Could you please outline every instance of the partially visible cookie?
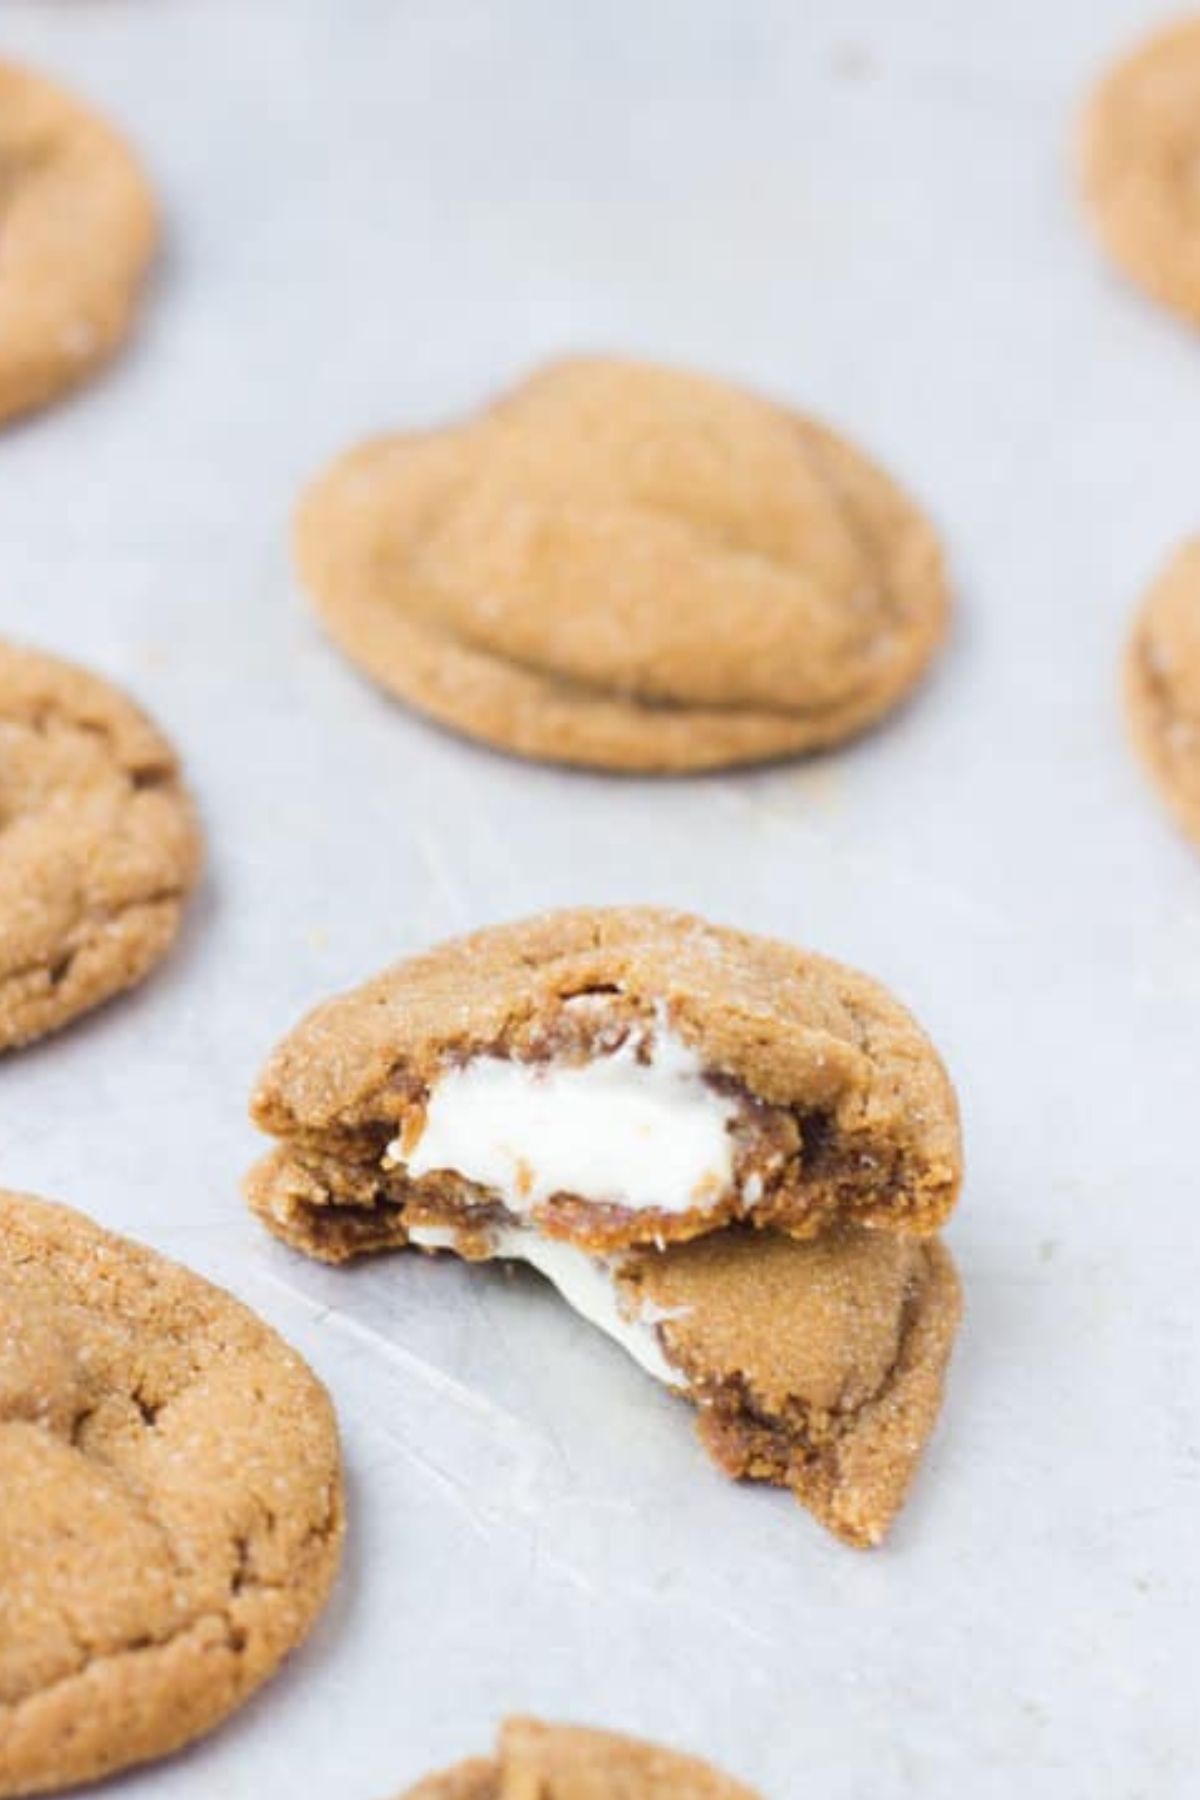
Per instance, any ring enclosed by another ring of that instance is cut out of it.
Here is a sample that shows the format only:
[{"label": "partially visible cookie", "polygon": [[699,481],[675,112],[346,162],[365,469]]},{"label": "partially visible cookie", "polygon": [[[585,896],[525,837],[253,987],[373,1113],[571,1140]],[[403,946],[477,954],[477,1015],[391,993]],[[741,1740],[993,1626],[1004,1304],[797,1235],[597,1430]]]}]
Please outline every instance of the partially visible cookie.
[{"label": "partially visible cookie", "polygon": [[250,1200],[270,1227],[298,1247],[336,1261],[372,1246],[403,1243],[412,1226],[532,1222],[540,1231],[594,1251],[683,1241],[739,1220],[808,1237],[837,1220],[927,1236],[942,1224],[956,1201],[963,1172],[956,1097],[937,1052],[912,1018],[878,983],[822,957],[671,911],[630,907],[563,911],[478,932],[406,961],[308,1015],[272,1055],[253,1096],[253,1116],[282,1146],[250,1177]]},{"label": "partially visible cookie", "polygon": [[112,355],[128,333],[157,237],[155,206],[147,181],[129,147],[102,119],[68,93],[24,69],[0,62],[0,421],[42,405],[81,382]]},{"label": "partially visible cookie", "polygon": [[313,485],[300,510],[296,542],[300,572],[334,641],[384,687],[445,724],[519,755],[620,770],[678,771],[749,762],[829,745],[858,733],[894,707],[918,680],[944,635],[949,604],[939,544],[927,521],[887,475],[831,430],[716,380],[623,360],[590,358],[550,366],[477,417],[440,431],[386,438],[349,453]]},{"label": "partially visible cookie", "polygon": [[1129,714],[1136,745],[1157,786],[1188,834],[1200,844],[1200,538],[1188,542],[1176,555],[1147,596],[1139,612],[1127,655],[1126,684]]},{"label": "partially visible cookie", "polygon": [[1200,17],[1189,17],[1158,32],[1110,73],[1093,98],[1085,119],[1083,155],[1086,195],[1102,240],[1113,257],[1133,280],[1164,304],[1200,326]]},{"label": "partially visible cookie", "polygon": [[495,1758],[473,1760],[423,1781],[407,1791],[401,1800],[758,1800],[753,1791],[690,1756],[613,1733],[518,1718],[504,1722]]},{"label": "partially visible cookie", "polygon": [[0,1193],[0,1797],[33,1794],[72,1785],[166,1753],[213,1727],[250,1695],[305,1636],[328,1594],[340,1553],[344,1504],[336,1427],[327,1396],[301,1358],[235,1299],[147,1249],[106,1232],[76,1212],[30,1198]]},{"label": "partially visible cookie", "polygon": [[123,694],[92,674],[50,656],[0,641],[0,1053],[56,1029],[142,979],[170,948],[200,864],[200,839],[193,806],[184,788],[175,752],[151,720]]}]

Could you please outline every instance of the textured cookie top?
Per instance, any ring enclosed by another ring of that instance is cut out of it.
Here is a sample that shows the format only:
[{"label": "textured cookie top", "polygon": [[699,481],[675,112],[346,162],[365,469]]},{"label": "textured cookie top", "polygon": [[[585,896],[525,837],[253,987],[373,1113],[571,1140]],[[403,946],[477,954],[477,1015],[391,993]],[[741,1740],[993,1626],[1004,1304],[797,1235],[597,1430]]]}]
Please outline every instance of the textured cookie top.
[{"label": "textured cookie top", "polygon": [[[337,640],[390,686],[464,729],[527,753],[635,767],[700,765],[749,755],[833,739],[886,709],[916,678],[943,632],[947,602],[939,549],[931,530],[886,477],[830,432],[754,396],[706,378],[624,361],[595,359],[553,365],[477,418],[440,432],[387,439],[355,452],[316,484],[301,512],[298,541],[301,570]],[[440,686],[430,663],[434,649],[446,659]]]},{"label": "textured cookie top", "polygon": [[163,955],[175,936],[184,900],[196,877],[201,849],[193,808],[182,786],[175,752],[144,713],[107,683],[57,659],[0,641],[0,1051],[48,1032],[136,981]]},{"label": "textured cookie top", "polygon": [[692,1757],[623,1736],[579,1727],[549,1725],[530,1719],[509,1719],[503,1726],[495,1759],[477,1759],[427,1779],[408,1791],[402,1800],[758,1800],[752,1791]]},{"label": "textured cookie top", "polygon": [[75,1212],[27,1198],[0,1193],[0,1795],[26,1794],[80,1781],[169,1750],[217,1722],[263,1680],[307,1630],[328,1589],[340,1548],[342,1505],[337,1431],[325,1393],[299,1357],[233,1298],[147,1250],[105,1232]]},{"label": "textured cookie top", "polygon": [[[681,914],[649,908],[568,910],[479,932],[413,958],[309,1015],[271,1057],[252,1101],[255,1121],[285,1142],[286,1171],[273,1162],[252,1195],[268,1220],[283,1226],[290,1185],[331,1206],[330,1239],[317,1253],[336,1255],[340,1217],[352,1236],[374,1207],[444,1217],[446,1204],[531,1216],[541,1229],[594,1248],[685,1239],[742,1216],[807,1236],[837,1216],[904,1231],[932,1232],[954,1205],[962,1173],[955,1095],[938,1056],[911,1016],[872,980],[822,958]],[[626,1164],[700,1176],[682,1192],[595,1191],[545,1183],[540,1166],[611,1169],[623,1132]],[[455,1157],[477,1120],[491,1117],[502,1143],[487,1143],[474,1162],[430,1158],[431,1138]],[[499,1183],[493,1151],[512,1149],[512,1179]],[[598,1087],[581,1111],[577,1088]],[[544,1145],[566,1144],[556,1163]],[[651,1133],[639,1160],[637,1131]],[[658,1154],[663,1135],[677,1155]],[[526,1092],[511,1098],[514,1073]],[[492,1088],[505,1104],[487,1109]]]},{"label": "textured cookie top", "polygon": [[1191,836],[1200,842],[1200,539],[1194,539],[1179,551],[1148,595],[1138,615],[1127,659],[1127,690],[1131,722],[1138,747],[1167,800]]},{"label": "textured cookie top", "polygon": [[153,199],[138,164],[125,144],[104,122],[68,94],[23,69],[0,63],[0,420],[40,404],[78,381],[109,356],[125,334],[157,236]]},{"label": "textured cookie top", "polygon": [[1200,324],[1200,17],[1192,17],[1161,31],[1112,71],[1096,93],[1085,120],[1083,150],[1086,191],[1099,231],[1110,252],[1134,280],[1167,305]]},{"label": "textured cookie top", "polygon": [[634,1251],[617,1278],[632,1307],[661,1321],[657,1328],[666,1357],[684,1375],[684,1392],[700,1407],[699,1436],[728,1475],[784,1485],[829,1530],[856,1549],[879,1545],[902,1507],[940,1410],[943,1384],[962,1310],[960,1286],[949,1253],[940,1242],[847,1228],[804,1242],[772,1234],[725,1231],[665,1251]]}]

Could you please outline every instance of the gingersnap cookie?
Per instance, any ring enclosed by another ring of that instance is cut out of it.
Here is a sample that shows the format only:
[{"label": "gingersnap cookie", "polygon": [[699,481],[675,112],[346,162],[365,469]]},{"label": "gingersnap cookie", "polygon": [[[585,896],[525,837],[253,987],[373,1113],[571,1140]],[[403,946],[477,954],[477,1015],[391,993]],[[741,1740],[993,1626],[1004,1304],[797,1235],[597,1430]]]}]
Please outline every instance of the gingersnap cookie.
[{"label": "gingersnap cookie", "polygon": [[459,1228],[413,1225],[407,1241],[428,1251],[450,1250],[471,1260],[510,1259],[536,1267],[573,1309],[620,1344],[646,1371],[699,1408],[698,1434],[713,1460],[728,1476],[785,1487],[825,1528],[856,1549],[879,1545],[901,1508],[939,1414],[945,1375],[961,1314],[960,1288],[951,1258],[942,1243],[844,1225],[809,1241],[735,1226],[664,1250],[646,1247],[602,1257],[545,1236],[533,1225]]},{"label": "gingersnap cookie", "polygon": [[837,1220],[921,1235],[936,1231],[955,1204],[962,1176],[956,1097],[937,1053],[910,1015],[870,978],[790,946],[655,908],[574,909],[483,930],[406,961],[307,1016],[272,1055],[253,1096],[252,1115],[281,1145],[250,1177],[250,1202],[283,1239],[330,1260],[405,1241],[412,1226],[534,1223],[541,1232],[595,1251],[687,1240],[739,1220],[808,1237]]},{"label": "gingersnap cookie", "polygon": [[151,1251],[104,1231],[76,1211],[0,1192],[0,1796],[29,1795],[76,1784],[168,1752],[210,1729],[248,1698],[307,1633],[327,1597],[341,1550],[343,1503],[337,1429],[325,1391],[297,1354],[235,1299]]},{"label": "gingersnap cookie", "polygon": [[83,381],[112,356],[129,331],[157,238],[155,206],[147,181],[128,145],[100,118],[68,93],[26,70],[0,62],[0,421],[42,405]]},{"label": "gingersnap cookie", "polygon": [[416,1784],[400,1800],[758,1800],[753,1791],[692,1757],[621,1735],[578,1727],[546,1724],[526,1717],[505,1721],[494,1757],[474,1759]]},{"label": "gingersnap cookie", "polygon": [[388,690],[445,724],[500,748],[535,758],[628,771],[684,771],[744,763],[830,745],[860,732],[898,704],[920,677],[945,632],[949,604],[940,548],[930,525],[884,472],[828,428],[712,379],[622,360],[586,359],[549,366],[485,412],[457,426],[381,439],[344,456],[310,490],[298,515],[298,568],[335,643]]},{"label": "gingersnap cookie", "polygon": [[54,1030],[142,979],[170,949],[200,864],[199,831],[173,749],[150,719],[123,694],[90,673],[50,656],[0,641],[0,1053]]},{"label": "gingersnap cookie", "polygon": [[1159,32],[1107,76],[1092,101],[1085,119],[1083,158],[1086,195],[1101,238],[1110,254],[1132,279],[1161,302],[1200,326],[1200,87],[1200,17],[1190,17]]},{"label": "gingersnap cookie", "polygon": [[1126,681],[1128,711],[1136,746],[1164,798],[1189,835],[1200,843],[1200,541],[1197,537],[1180,550],[1149,593],[1140,610],[1126,658]]}]

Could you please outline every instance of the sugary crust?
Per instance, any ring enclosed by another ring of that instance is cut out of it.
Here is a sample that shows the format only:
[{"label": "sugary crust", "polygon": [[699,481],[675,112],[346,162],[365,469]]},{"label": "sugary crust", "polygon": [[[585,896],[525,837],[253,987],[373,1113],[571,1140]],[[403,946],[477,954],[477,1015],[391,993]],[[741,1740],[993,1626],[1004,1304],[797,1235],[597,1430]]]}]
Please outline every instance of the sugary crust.
[{"label": "sugary crust", "polygon": [[201,848],[198,824],[171,746],[140,708],[104,681],[56,658],[0,641],[0,1052],[47,1033],[136,983],[164,956],[176,936],[184,903],[198,875]]},{"label": "sugary crust", "polygon": [[1085,115],[1082,144],[1085,192],[1102,241],[1130,277],[1160,301],[1200,326],[1200,185],[1195,174],[1200,158],[1200,18],[1190,17],[1159,32],[1113,70],[1098,88]]},{"label": "sugary crust", "polygon": [[636,1252],[622,1272],[621,1285],[634,1299],[671,1315],[658,1328],[664,1351],[688,1378],[687,1396],[701,1407],[699,1436],[727,1475],[785,1486],[820,1522],[849,1545],[865,1549],[881,1542],[903,1503],[940,1410],[944,1377],[961,1315],[961,1290],[949,1253],[941,1243],[848,1229],[810,1242],[730,1231],[663,1253]]},{"label": "sugary crust", "polygon": [[335,642],[381,684],[449,726],[521,755],[628,771],[677,772],[761,760],[837,743],[889,712],[917,680],[946,632],[948,600],[940,549],[930,526],[884,472],[831,431],[721,384],[644,365],[596,359],[552,366],[469,423],[439,433],[385,438],[350,452],[312,486],[297,517],[299,572]]},{"label": "sugary crust", "polygon": [[112,355],[126,335],[158,237],[154,199],[139,165],[124,141],[101,119],[66,92],[24,69],[0,64],[0,421],[38,407],[85,379]]},{"label": "sugary crust", "polygon": [[340,1553],[344,1504],[336,1427],[325,1392],[299,1357],[243,1306],[197,1277],[65,1208],[17,1195],[0,1196],[0,1797],[27,1795],[69,1786],[170,1751],[213,1726],[248,1697],[306,1634],[328,1593]]},{"label": "sugary crust", "polygon": [[[498,1052],[537,1062],[556,1038],[570,997],[596,993],[643,1019],[662,1018],[696,1052],[711,1078],[735,1084],[750,1106],[768,1110],[772,1130],[790,1129],[795,1146],[752,1216],[758,1224],[810,1236],[839,1217],[906,1232],[931,1233],[955,1204],[961,1177],[961,1147],[955,1095],[937,1053],[908,1013],[870,978],[782,943],[707,924],[691,916],[650,907],[563,911],[474,933],[395,966],[364,986],[315,1010],[278,1047],[260,1078],[251,1104],[254,1120],[285,1146],[250,1178],[250,1200],[275,1231],[303,1249],[338,1260],[371,1239],[402,1243],[407,1219],[427,1201],[485,1207],[496,1196],[435,1174],[415,1183],[385,1162],[385,1147],[419,1117],[429,1086],[445,1068],[476,1054]],[[560,1196],[534,1211],[541,1228],[594,1250],[688,1238],[726,1223],[741,1204],[736,1195],[683,1213],[630,1212]]]},{"label": "sugary crust", "polygon": [[526,1717],[507,1720],[501,1730],[497,1757],[487,1761],[475,1760],[425,1780],[407,1791],[401,1800],[758,1800],[752,1791],[694,1758],[637,1739],[581,1727],[550,1725]]},{"label": "sugary crust", "polygon": [[1200,541],[1198,537],[1183,546],[1151,589],[1139,611],[1126,658],[1126,689],[1128,713],[1135,744],[1156,785],[1189,836],[1200,844]]}]

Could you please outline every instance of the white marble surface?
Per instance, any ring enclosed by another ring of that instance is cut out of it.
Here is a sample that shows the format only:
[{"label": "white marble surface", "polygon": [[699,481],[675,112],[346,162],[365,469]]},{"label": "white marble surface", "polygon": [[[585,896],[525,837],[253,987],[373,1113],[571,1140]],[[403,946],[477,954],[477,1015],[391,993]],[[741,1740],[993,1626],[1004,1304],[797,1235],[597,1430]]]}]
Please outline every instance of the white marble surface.
[{"label": "white marble surface", "polygon": [[[70,1201],[221,1278],[296,1338],[334,1389],[344,1421],[354,1511],[345,1580],[313,1643],[256,1705],[194,1753],[111,1789],[134,1800],[376,1799],[484,1742],[505,1708],[580,1717],[691,1744],[784,1800],[997,1800],[1195,1793],[1200,1226],[1194,1142],[1200,1026],[1200,864],[1169,828],[1124,749],[1114,674],[1132,600],[1175,540],[1198,525],[1200,345],[1108,274],[1080,225],[1066,160],[1073,107],[1091,76],[1155,11],[1132,0],[1022,0],[967,10],[953,0],[506,0],[3,0],[0,43],[86,89],[141,142],[164,192],[171,244],[136,350],[79,400],[0,438],[0,629],[76,655],[134,686],[181,742],[207,819],[212,865],[179,956],[145,992],[0,1071],[0,1179]],[[866,1557],[838,1548],[784,1497],[726,1486],[692,1440],[690,1416],[526,1279],[399,1260],[344,1275],[318,1271],[268,1245],[240,1206],[237,1181],[256,1148],[243,1103],[261,1056],[303,1006],[446,932],[562,901],[676,902],[831,951],[888,979],[928,1023],[962,1084],[971,1176],[953,1236],[970,1311],[941,1433],[891,1547]],[[901,470],[946,529],[962,605],[955,645],[915,708],[867,744],[817,764],[664,786],[521,767],[439,734],[377,697],[323,645],[292,586],[284,534],[297,484],[356,435],[452,414],[549,352],[622,346],[740,376],[841,423]]]}]

